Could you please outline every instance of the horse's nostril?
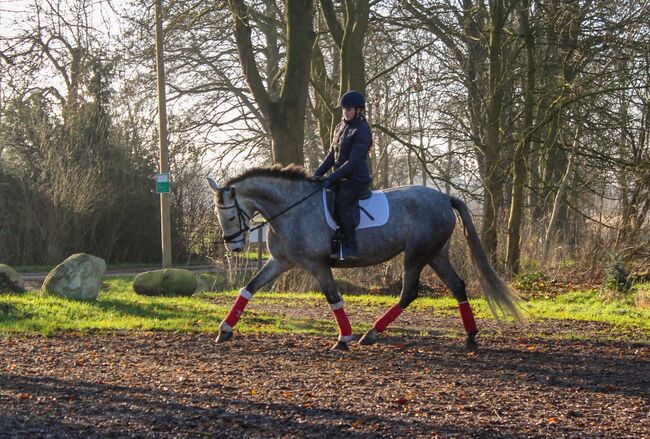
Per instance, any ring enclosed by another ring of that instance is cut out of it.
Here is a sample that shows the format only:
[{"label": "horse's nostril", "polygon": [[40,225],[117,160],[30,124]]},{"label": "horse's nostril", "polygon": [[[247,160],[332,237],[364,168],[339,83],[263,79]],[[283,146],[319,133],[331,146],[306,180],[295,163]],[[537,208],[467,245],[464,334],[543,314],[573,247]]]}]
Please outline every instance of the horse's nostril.
[{"label": "horse's nostril", "polygon": [[242,250],[244,249],[240,247],[238,247],[231,250],[236,253],[243,251]]}]

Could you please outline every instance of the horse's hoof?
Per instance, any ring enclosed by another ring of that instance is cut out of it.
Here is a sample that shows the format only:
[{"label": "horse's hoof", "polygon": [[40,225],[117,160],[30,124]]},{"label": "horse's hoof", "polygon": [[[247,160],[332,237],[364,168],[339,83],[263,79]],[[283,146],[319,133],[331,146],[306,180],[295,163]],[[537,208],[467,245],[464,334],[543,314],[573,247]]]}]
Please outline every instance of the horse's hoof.
[{"label": "horse's hoof", "polygon": [[378,338],[378,334],[376,330],[372,328],[364,334],[358,342],[359,345],[371,345],[377,342]]},{"label": "horse's hoof", "polygon": [[233,335],[233,331],[220,331],[216,340],[216,343],[222,343],[226,342],[231,339]]},{"label": "horse's hoof", "polygon": [[343,341],[337,341],[337,343],[330,349],[334,351],[336,350],[343,351],[348,351],[349,349],[347,342]]},{"label": "horse's hoof", "polygon": [[467,339],[465,345],[465,351],[468,352],[477,352],[478,350],[478,344],[476,341],[476,333],[470,333],[472,334],[468,334]]}]

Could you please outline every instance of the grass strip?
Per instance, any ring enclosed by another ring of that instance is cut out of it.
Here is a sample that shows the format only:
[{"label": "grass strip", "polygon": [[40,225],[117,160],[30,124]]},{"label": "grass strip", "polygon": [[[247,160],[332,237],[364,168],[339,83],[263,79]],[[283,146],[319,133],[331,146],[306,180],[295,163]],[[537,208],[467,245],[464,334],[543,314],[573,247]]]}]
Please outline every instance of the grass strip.
[{"label": "grass strip", "polygon": [[[149,297],[136,295],[131,288],[132,276],[107,279],[108,288],[102,291],[96,301],[80,301],[40,295],[37,290],[21,294],[0,294],[0,334],[33,333],[49,335],[58,331],[131,330],[193,332],[215,332],[221,318],[225,315],[237,293],[233,291],[200,293],[192,297]],[[601,322],[611,325],[622,334],[632,331],[640,332],[640,339],[650,339],[650,310],[638,308],[622,300],[603,300],[596,290],[584,290],[563,294],[550,299],[542,298],[521,302],[529,321],[557,320]],[[251,309],[246,312],[237,328],[240,332],[255,333],[300,333],[330,335],[337,331],[333,319],[315,319],[287,316],[283,313],[262,311],[265,305],[277,307],[291,302],[293,307],[308,306],[326,306],[322,293],[258,292],[253,299],[259,310]],[[452,296],[438,298],[424,297],[417,300],[409,307],[409,312],[424,312],[436,315],[457,316],[457,305]],[[397,296],[369,295],[345,295],[347,308],[365,308],[377,314],[396,303]],[[485,300],[476,298],[471,301],[477,318],[493,319]],[[359,333],[371,327],[370,322],[355,324],[355,331]],[[399,334],[399,324],[394,328]]]}]

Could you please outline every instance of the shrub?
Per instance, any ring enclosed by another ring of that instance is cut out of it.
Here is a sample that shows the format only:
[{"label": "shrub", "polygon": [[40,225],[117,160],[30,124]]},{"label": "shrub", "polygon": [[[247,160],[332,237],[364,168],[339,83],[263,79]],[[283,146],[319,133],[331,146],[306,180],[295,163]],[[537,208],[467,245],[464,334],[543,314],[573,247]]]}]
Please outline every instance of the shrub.
[{"label": "shrub", "polygon": [[524,292],[532,292],[539,289],[544,289],[549,285],[550,279],[545,273],[537,271],[538,272],[523,273],[516,275],[513,281],[513,286],[518,290]]},{"label": "shrub", "polygon": [[611,264],[608,269],[605,280],[604,286],[609,289],[624,293],[628,291],[631,285],[629,272],[627,271],[624,263],[620,257],[617,254],[613,259]]}]

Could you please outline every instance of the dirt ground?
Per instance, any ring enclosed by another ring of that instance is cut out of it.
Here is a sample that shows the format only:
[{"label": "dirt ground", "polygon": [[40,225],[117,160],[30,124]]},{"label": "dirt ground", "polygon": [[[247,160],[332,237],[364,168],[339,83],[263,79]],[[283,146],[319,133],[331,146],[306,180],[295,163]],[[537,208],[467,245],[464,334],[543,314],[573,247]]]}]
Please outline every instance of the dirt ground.
[{"label": "dirt ground", "polygon": [[[99,333],[90,335],[16,336],[0,338],[0,438],[47,438],[144,437],[162,438],[239,437],[269,438],[280,437],[370,438],[375,437],[473,437],[490,438],[585,437],[650,438],[650,346],[635,343],[635,334],[616,334],[622,341],[606,341],[617,330],[603,324],[549,321],[531,324],[517,332],[499,331],[492,321],[478,321],[483,330],[478,354],[464,353],[458,318],[405,313],[398,322],[405,334],[384,336],[379,344],[369,347],[353,345],[347,354],[328,350],[336,338],[304,335],[236,335],[228,344],[216,345],[213,334],[135,333]],[[372,317],[351,312],[352,322]],[[572,333],[585,338],[579,341],[567,339]],[[321,317],[329,314],[325,306]]]}]

